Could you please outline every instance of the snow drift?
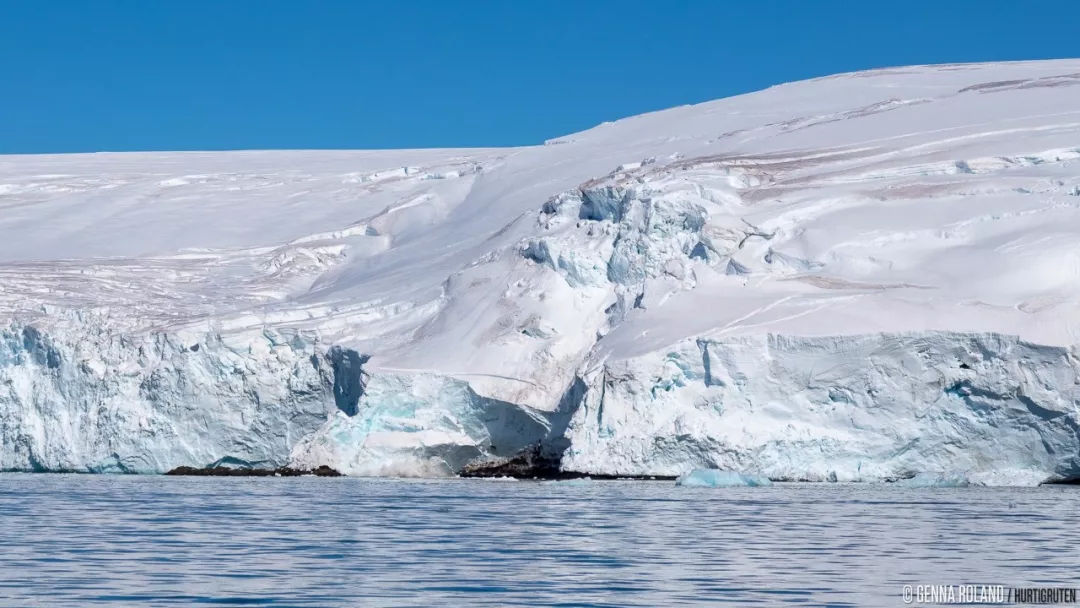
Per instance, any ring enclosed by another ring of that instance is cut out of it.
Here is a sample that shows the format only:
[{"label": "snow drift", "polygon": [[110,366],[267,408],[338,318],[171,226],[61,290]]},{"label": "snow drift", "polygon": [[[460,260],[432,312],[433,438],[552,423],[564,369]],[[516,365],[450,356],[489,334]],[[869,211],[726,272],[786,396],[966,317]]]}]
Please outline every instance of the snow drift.
[{"label": "snow drift", "polygon": [[157,472],[177,466],[332,466],[349,474],[443,475],[529,456],[565,470],[599,475],[680,475],[695,469],[723,469],[776,479],[843,480],[947,479],[952,483],[1027,484],[1080,477],[1080,323],[1080,60],[910,67],[839,75],[620,120],[533,147],[504,149],[328,152],[150,153],[0,157],[0,469]]}]

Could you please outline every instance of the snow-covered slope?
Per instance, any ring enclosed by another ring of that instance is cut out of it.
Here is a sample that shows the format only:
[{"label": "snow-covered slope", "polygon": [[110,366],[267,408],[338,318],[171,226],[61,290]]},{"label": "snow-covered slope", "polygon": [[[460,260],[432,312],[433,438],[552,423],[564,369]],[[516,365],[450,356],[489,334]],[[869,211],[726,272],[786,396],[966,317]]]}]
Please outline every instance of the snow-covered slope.
[{"label": "snow-covered slope", "polygon": [[217,462],[333,466],[351,474],[438,475],[539,445],[571,471],[617,474],[672,474],[712,466],[778,478],[876,480],[936,472],[991,483],[1031,483],[1080,475],[1080,60],[912,67],[848,74],[778,86],[757,93],[628,118],[532,147],[505,149],[309,152],[152,153],[0,157],[0,469],[150,471]]}]

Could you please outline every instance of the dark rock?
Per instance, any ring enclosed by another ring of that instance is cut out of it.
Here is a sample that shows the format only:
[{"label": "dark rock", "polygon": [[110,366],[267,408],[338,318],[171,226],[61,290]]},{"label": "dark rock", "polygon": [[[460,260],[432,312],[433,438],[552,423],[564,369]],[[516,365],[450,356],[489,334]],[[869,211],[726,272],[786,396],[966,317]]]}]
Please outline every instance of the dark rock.
[{"label": "dark rock", "polygon": [[344,475],[337,470],[325,465],[320,465],[320,466],[312,470],[311,473],[316,476],[323,477],[339,477]]},{"label": "dark rock", "polygon": [[1070,477],[1072,478],[1064,478],[1047,481],[1044,482],[1040,485],[1075,485],[1080,486],[1080,478]]},{"label": "dark rock", "polygon": [[462,477],[469,478],[509,477],[520,479],[561,480],[587,478],[604,480],[621,479],[674,480],[675,476],[610,475],[561,470],[561,458],[546,451],[538,444],[528,447],[509,459],[489,460],[470,463],[458,474]]},{"label": "dark rock", "polygon": [[512,457],[506,459],[488,460],[470,463],[459,473],[463,477],[483,478],[498,477],[533,478],[553,479],[560,478],[559,460],[543,455],[540,444],[526,448]]}]

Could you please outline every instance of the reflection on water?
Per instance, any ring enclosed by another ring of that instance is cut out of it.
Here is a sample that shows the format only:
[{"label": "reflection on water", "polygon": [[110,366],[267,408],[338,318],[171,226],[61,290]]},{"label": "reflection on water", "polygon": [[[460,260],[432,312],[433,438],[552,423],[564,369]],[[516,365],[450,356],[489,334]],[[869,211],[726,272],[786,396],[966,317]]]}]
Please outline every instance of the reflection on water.
[{"label": "reflection on water", "polygon": [[1076,585],[1080,533],[1075,525],[1080,508],[1080,487],[908,489],[891,486],[826,484],[724,489],[677,488],[670,482],[541,483],[469,480],[415,481],[308,478],[197,478],[0,474],[0,603],[7,605],[335,605],[664,605],[698,603],[899,606],[903,584]]}]

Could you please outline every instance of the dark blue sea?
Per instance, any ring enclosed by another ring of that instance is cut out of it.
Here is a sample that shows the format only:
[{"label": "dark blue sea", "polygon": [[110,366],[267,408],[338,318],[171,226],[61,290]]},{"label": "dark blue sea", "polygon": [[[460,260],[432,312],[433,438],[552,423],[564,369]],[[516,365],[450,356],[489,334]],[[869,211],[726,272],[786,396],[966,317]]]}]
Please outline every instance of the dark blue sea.
[{"label": "dark blue sea", "polygon": [[903,585],[999,584],[1013,586],[1077,586],[1080,578],[1080,487],[909,489],[889,485],[783,484],[760,488],[680,488],[670,482],[606,481],[547,482],[459,480],[421,481],[338,478],[225,478],[0,474],[0,604],[7,606],[136,606],[217,605],[240,606],[659,606],[707,604],[785,606],[901,606]]}]

